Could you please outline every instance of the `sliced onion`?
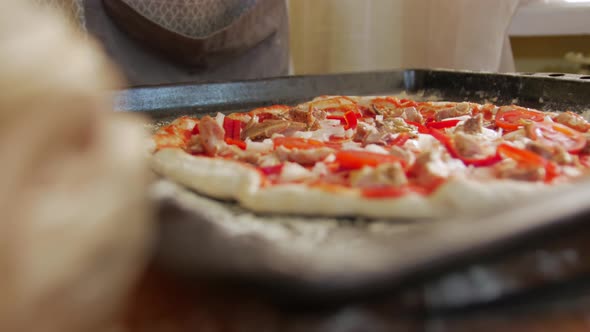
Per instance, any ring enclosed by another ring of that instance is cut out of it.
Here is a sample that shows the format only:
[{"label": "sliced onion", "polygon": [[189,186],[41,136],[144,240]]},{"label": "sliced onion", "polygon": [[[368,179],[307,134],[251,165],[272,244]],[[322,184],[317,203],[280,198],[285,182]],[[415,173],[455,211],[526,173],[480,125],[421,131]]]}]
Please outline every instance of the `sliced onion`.
[{"label": "sliced onion", "polygon": [[502,136],[501,135],[501,134],[494,130],[486,128],[482,128],[482,132],[481,135],[486,138],[491,139],[496,139]]},{"label": "sliced onion", "polygon": [[273,150],[273,144],[272,140],[268,139],[267,139],[262,142],[256,142],[252,141],[248,138],[246,141],[246,151],[249,151],[257,153],[265,153]]},{"label": "sliced onion", "polygon": [[319,123],[321,128],[330,127],[341,126],[341,124],[340,120],[336,119],[327,119],[325,120],[320,120]]},{"label": "sliced onion", "polygon": [[281,170],[280,179],[281,182],[285,182],[300,181],[315,177],[313,173],[302,166],[296,163],[286,162]]},{"label": "sliced onion", "polygon": [[342,137],[345,135],[345,131],[343,127],[339,126],[337,127],[328,127],[319,129],[315,131],[311,132],[312,134],[311,138],[321,141],[329,141],[330,137],[334,136],[337,137]]},{"label": "sliced onion", "polygon": [[348,141],[350,142],[346,142],[342,143],[341,149],[344,150],[363,150],[360,143],[354,142]]},{"label": "sliced onion", "polygon": [[365,150],[370,152],[382,154],[389,154],[389,153],[386,149],[381,146],[374,144],[367,144],[369,145],[365,146]]},{"label": "sliced onion", "polygon": [[224,114],[218,112],[215,118],[215,119],[219,126],[223,127],[223,124],[225,116]]},{"label": "sliced onion", "polygon": [[294,133],[293,137],[297,137],[301,138],[310,139],[312,137],[313,133],[314,132],[308,131],[298,131]]},{"label": "sliced onion", "polygon": [[523,128],[521,128],[519,129],[514,131],[506,134],[502,136],[504,140],[514,140],[519,139],[526,136],[526,134]]},{"label": "sliced onion", "polygon": [[434,137],[428,134],[418,134],[418,135],[417,139],[411,139],[407,141],[404,145],[404,148],[415,149],[419,150],[420,151],[428,151],[432,149],[438,142]]},{"label": "sliced onion", "polygon": [[440,121],[448,121],[457,120],[461,121],[456,125],[459,125],[463,123],[465,121],[471,118],[472,117],[468,115],[464,115],[462,116],[447,118],[446,118]]},{"label": "sliced onion", "polygon": [[312,169],[313,176],[314,175],[318,177],[326,175],[330,172],[324,162],[317,162]]}]

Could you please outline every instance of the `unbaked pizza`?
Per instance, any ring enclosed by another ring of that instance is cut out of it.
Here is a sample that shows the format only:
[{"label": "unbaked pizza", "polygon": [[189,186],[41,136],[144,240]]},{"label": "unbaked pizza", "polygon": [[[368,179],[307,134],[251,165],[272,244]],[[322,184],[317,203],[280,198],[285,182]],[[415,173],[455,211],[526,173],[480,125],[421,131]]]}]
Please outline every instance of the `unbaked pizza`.
[{"label": "unbaked pizza", "polygon": [[150,157],[153,168],[156,172],[199,193],[213,198],[233,200],[255,213],[286,213],[299,215],[428,218],[480,211],[486,208],[506,206],[527,196],[570,183],[587,174],[590,166],[589,124],[581,115],[571,112],[544,112],[515,105],[502,106],[464,102],[421,102],[393,97],[322,96],[295,106],[277,105],[224,115],[196,117],[183,116],[159,128],[151,138]]}]

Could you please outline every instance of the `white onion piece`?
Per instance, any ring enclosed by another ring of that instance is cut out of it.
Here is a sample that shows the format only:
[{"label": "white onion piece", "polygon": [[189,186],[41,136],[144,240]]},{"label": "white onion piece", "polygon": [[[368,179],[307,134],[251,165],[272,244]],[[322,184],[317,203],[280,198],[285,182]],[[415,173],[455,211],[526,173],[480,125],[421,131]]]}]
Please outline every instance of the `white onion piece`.
[{"label": "white onion piece", "polygon": [[286,162],[283,167],[281,171],[280,178],[279,178],[281,182],[286,182],[299,181],[309,179],[314,177],[313,173],[302,166],[296,163]]},{"label": "white onion piece", "polygon": [[375,153],[384,154],[386,155],[390,153],[389,152],[381,146],[374,144],[367,144],[369,145],[365,146],[365,150],[371,152]]},{"label": "white onion piece", "polygon": [[384,118],[383,115],[376,115],[375,120],[378,121],[383,121]]},{"label": "white onion piece", "polygon": [[328,173],[329,175],[329,171],[327,167],[324,162],[317,162],[312,169],[312,171],[313,175],[318,177],[327,175]]},{"label": "white onion piece", "polygon": [[279,133],[274,133],[271,137],[272,139],[280,137],[284,137],[286,136]]},{"label": "white onion piece", "polygon": [[257,153],[265,153],[273,150],[273,144],[272,140],[268,139],[266,139],[262,142],[256,142],[250,140],[250,139],[246,139],[246,151],[249,151]]},{"label": "white onion piece", "polygon": [[223,124],[225,116],[224,114],[218,112],[215,118],[216,122],[220,125],[219,126],[223,127]]},{"label": "white onion piece", "polygon": [[333,136],[338,137],[342,137],[345,135],[345,131],[343,127],[339,126],[337,127],[328,127],[319,129],[315,131],[311,132],[312,134],[311,138],[321,141],[329,141],[330,137]]},{"label": "white onion piece", "polygon": [[523,137],[525,137],[525,132],[523,128],[521,128],[519,129],[514,131],[506,134],[507,135],[503,135],[503,139],[506,140],[514,140],[519,139]]},{"label": "white onion piece", "polygon": [[336,157],[335,154],[331,153],[333,154],[329,154],[324,160],[324,162],[330,163],[336,161]]},{"label": "white onion piece", "polygon": [[314,132],[308,131],[298,131],[294,133],[293,137],[295,137],[309,139],[312,137],[313,133]]},{"label": "white onion piece", "polygon": [[407,141],[404,145],[404,148],[409,149],[413,149],[421,151],[428,151],[432,149],[435,144],[437,144],[437,140],[433,137],[431,135],[425,134],[418,134],[418,135],[417,139],[411,139]]},{"label": "white onion piece", "polygon": [[458,159],[451,159],[444,161],[440,158],[440,154],[432,154],[432,160],[427,163],[426,166],[429,170],[429,172],[445,178],[455,174],[460,174],[466,167],[462,161]]},{"label": "white onion piece", "polygon": [[501,134],[500,134],[494,130],[486,128],[482,128],[482,132],[481,135],[486,138],[492,140],[501,137]]},{"label": "white onion piece", "polygon": [[446,118],[440,121],[446,121],[457,120],[461,121],[456,125],[463,124],[461,123],[471,118],[472,117],[468,115],[465,115],[461,116],[449,118]]},{"label": "white onion piece", "polygon": [[319,121],[320,127],[324,128],[325,127],[331,127],[340,126],[341,124],[340,120],[336,119],[327,119],[325,120],[321,120]]},{"label": "white onion piece", "polygon": [[575,177],[583,175],[583,172],[579,169],[575,167],[568,166],[564,166],[562,169],[563,172],[565,176],[570,177]]},{"label": "white onion piece", "polygon": [[360,144],[361,143],[354,142],[350,142],[344,142],[341,147],[342,150],[363,150],[363,149]]}]

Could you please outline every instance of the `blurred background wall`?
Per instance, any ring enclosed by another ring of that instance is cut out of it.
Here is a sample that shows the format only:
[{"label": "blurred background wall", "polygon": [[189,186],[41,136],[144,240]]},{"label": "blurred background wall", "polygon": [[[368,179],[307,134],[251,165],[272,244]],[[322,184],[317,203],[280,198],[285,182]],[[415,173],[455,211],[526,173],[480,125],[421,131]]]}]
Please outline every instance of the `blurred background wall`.
[{"label": "blurred background wall", "polygon": [[[424,8],[420,9],[417,3],[422,2],[449,4],[461,0],[418,1],[408,0],[288,0],[291,24],[291,45],[293,74],[323,73],[397,68],[407,66],[409,60],[403,58],[401,48],[409,43],[403,40],[413,33],[407,23],[409,19],[418,22],[429,20]],[[581,71],[579,64],[566,60],[565,55],[569,52],[578,52],[590,56],[590,0],[523,0],[516,11],[508,28],[509,39],[514,61],[514,70],[524,72],[544,72],[553,71],[577,73]],[[507,0],[488,0],[480,3],[493,4],[505,4]]]}]

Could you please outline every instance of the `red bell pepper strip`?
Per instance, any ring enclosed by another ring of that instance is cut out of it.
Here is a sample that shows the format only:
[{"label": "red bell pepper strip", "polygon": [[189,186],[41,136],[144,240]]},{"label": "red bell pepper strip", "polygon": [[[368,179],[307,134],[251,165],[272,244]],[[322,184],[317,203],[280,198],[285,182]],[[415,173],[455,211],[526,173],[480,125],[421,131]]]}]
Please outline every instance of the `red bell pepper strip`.
[{"label": "red bell pepper strip", "polygon": [[454,127],[461,121],[459,120],[456,119],[452,120],[445,120],[437,122],[429,122],[424,125],[428,128],[442,129]]},{"label": "red bell pepper strip", "polygon": [[339,120],[342,125],[346,125],[346,118],[345,120],[344,116],[338,115],[328,115],[327,114],[326,119],[335,120]]},{"label": "red bell pepper strip", "polygon": [[440,131],[434,128],[429,129],[431,135],[444,145],[449,153],[453,158],[459,159],[466,165],[471,165],[477,167],[482,167],[494,165],[502,160],[501,156],[497,153],[493,155],[479,159],[473,158],[467,158],[460,155],[453,144],[450,138]]},{"label": "red bell pepper strip", "polygon": [[514,160],[520,165],[536,167],[541,167],[545,168],[545,182],[551,182],[555,177],[559,176],[560,171],[557,165],[550,161],[535,153],[531,151],[520,149],[507,144],[500,144],[498,147],[498,154],[510,158]]},{"label": "red bell pepper strip", "polygon": [[420,123],[406,120],[405,122],[410,125],[416,126],[418,128],[418,132],[421,133],[426,134],[430,133],[429,129],[425,126]]},{"label": "red bell pepper strip", "polygon": [[196,135],[200,133],[199,127],[198,123],[196,123],[191,132],[193,134],[191,135]]},{"label": "red bell pepper strip", "polygon": [[235,139],[228,137],[226,139],[225,137],[225,142],[230,145],[235,145],[239,147],[240,149],[245,150],[246,148],[246,144],[244,141],[237,139]]},{"label": "red bell pepper strip", "polygon": [[349,111],[344,114],[344,118],[346,122],[346,124],[344,128],[346,130],[351,129],[355,129],[357,126],[358,122],[356,114],[358,114],[357,113],[353,111]]},{"label": "red bell pepper strip", "polygon": [[545,113],[531,109],[527,109],[522,107],[514,106],[514,108],[507,110],[503,109],[497,112],[495,120],[495,124],[499,127],[509,131],[516,130],[523,125],[523,120],[526,120],[534,122],[539,122],[543,121],[545,117]]},{"label": "red bell pepper strip", "polygon": [[192,132],[189,130],[182,130],[181,132],[184,137],[185,141],[189,141],[190,140],[192,136]]},{"label": "red bell pepper strip", "polygon": [[277,164],[277,165],[262,167],[259,168],[262,173],[267,176],[280,174],[283,168],[284,164]]},{"label": "red bell pepper strip", "polygon": [[398,105],[401,107],[416,107],[419,105],[416,102],[408,99],[400,99]]},{"label": "red bell pepper strip", "polygon": [[358,118],[363,116],[361,115],[363,114],[352,111],[348,111],[343,115],[327,115],[327,119],[339,120],[342,125],[344,125],[344,130],[350,129],[354,129],[357,127],[358,123]]},{"label": "red bell pepper strip", "polygon": [[401,147],[402,146],[409,140],[410,136],[408,133],[402,132],[404,133],[401,133],[390,142],[389,145],[393,146],[397,146]]},{"label": "red bell pepper strip", "polygon": [[232,138],[233,136],[233,132],[234,122],[230,118],[226,116],[223,121],[223,128],[225,132],[225,138]]},{"label": "red bell pepper strip", "polygon": [[579,155],[579,160],[582,165],[587,168],[590,168],[590,155]]},{"label": "red bell pepper strip", "polygon": [[384,163],[399,163],[403,166],[405,166],[405,161],[395,156],[363,151],[338,151],[336,154],[336,160],[339,164],[341,169],[350,170],[359,169],[365,166],[372,166],[374,167]]},{"label": "red bell pepper strip", "polygon": [[274,147],[283,146],[289,149],[312,149],[324,147],[326,146],[323,142],[311,139],[300,138],[296,137],[278,137],[273,139]]},{"label": "red bell pepper strip", "polygon": [[241,128],[242,122],[238,120],[234,120],[238,122],[236,123],[234,123],[233,129],[233,133],[232,138],[236,140],[238,140],[242,137],[240,136],[242,127]]},{"label": "red bell pepper strip", "polygon": [[225,131],[225,138],[240,139],[241,128],[241,124],[242,122],[240,120],[232,119],[226,116],[224,119],[223,123],[223,127]]}]

